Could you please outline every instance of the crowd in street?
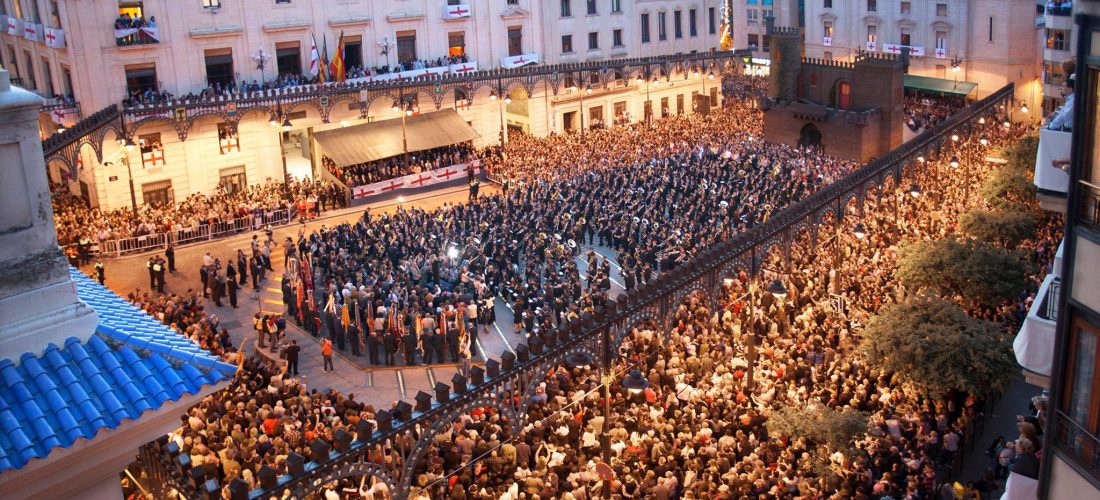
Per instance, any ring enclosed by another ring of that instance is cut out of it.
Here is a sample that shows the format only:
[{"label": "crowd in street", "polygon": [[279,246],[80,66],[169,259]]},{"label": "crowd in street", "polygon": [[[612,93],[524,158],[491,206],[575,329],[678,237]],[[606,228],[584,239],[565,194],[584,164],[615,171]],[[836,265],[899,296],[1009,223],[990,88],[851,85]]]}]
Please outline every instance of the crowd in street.
[{"label": "crowd in street", "polygon": [[[617,374],[639,369],[650,386],[636,395],[616,383],[611,416],[601,412],[600,377],[587,367],[559,366],[538,390],[521,434],[512,436],[494,407],[471,413],[434,441],[433,448],[415,470],[414,498],[597,498],[605,486],[594,471],[602,451],[599,438],[607,428],[616,479],[608,485],[614,498],[854,498],[988,498],[1006,472],[993,468],[979,478],[956,485],[962,452],[971,442],[984,405],[980,396],[956,393],[933,398],[898,380],[897,375],[874,370],[854,352],[863,326],[880,308],[912,294],[896,280],[897,245],[904,240],[937,238],[952,234],[958,215],[974,203],[965,196],[963,174],[947,171],[941,162],[917,176],[928,195],[915,200],[902,189],[887,191],[879,206],[871,196],[860,220],[866,227],[866,239],[846,229],[838,232],[839,245],[792,245],[789,265],[778,252],[767,256],[763,268],[781,270],[788,295],[780,299],[753,286],[743,271],[726,285],[716,310],[709,308],[704,296],[692,296],[673,312],[672,330],[664,337],[653,323],[633,329],[621,345]],[[852,449],[821,449],[801,438],[768,433],[768,415],[781,408],[810,405],[869,412],[867,434],[857,436]],[[997,443],[989,450],[1002,469],[1025,470],[1034,460],[1042,430],[1039,420],[1028,417],[1020,423],[1021,437],[1010,443]],[[1039,268],[1051,265],[1057,243],[1055,219],[1046,218],[1037,238],[1027,243]],[[998,320],[1016,329],[1012,302],[992,312],[968,306],[970,315]],[[961,147],[971,149],[963,158],[980,166],[986,149],[977,147],[976,135]],[[985,132],[996,144],[1005,144],[1016,135],[990,125]]]},{"label": "crowd in street", "polygon": [[163,206],[140,204],[136,218],[131,207],[108,210],[88,207],[84,200],[63,190],[57,190],[53,195],[54,216],[59,241],[62,246],[84,243],[89,245],[107,240],[163,233],[182,228],[225,225],[235,220],[250,217],[259,217],[266,223],[279,212],[293,207],[297,201],[319,197],[329,200],[329,207],[343,199],[343,194],[335,192],[335,187],[315,184],[307,180],[250,186],[228,195],[219,187],[215,194],[196,193],[182,201]]},{"label": "crowd in street", "polygon": [[320,322],[337,347],[379,364],[381,349],[387,364],[443,360],[430,346],[449,347],[451,362],[467,359],[465,345],[477,346],[478,326],[500,298],[513,310],[515,332],[527,335],[552,328],[605,302],[611,289],[611,262],[593,252],[583,255],[583,245],[601,246],[618,252],[624,289],[632,289],[679,265],[699,251],[760,222],[790,202],[802,198],[851,170],[855,164],[830,158],[815,150],[803,150],[761,142],[752,109],[727,109],[701,117],[668,117],[648,127],[642,124],[587,134],[516,140],[505,147],[504,160],[491,160],[491,169],[508,179],[502,193],[429,213],[415,208],[373,218],[369,212],[359,221],[298,235],[298,254],[308,256],[321,277],[315,302],[301,307],[319,316],[309,323]]},{"label": "crowd in street", "polygon": [[470,162],[483,156],[490,150],[478,151],[469,143],[463,143],[410,153],[407,166],[402,155],[354,165],[340,166],[327,156],[322,156],[322,163],[326,169],[349,188],[380,182],[399,177]]},{"label": "crowd in street", "polygon": [[904,103],[905,121],[907,127],[914,133],[919,133],[931,126],[937,125],[967,105],[965,97],[938,97],[934,98],[922,95],[910,95],[905,97]]},{"label": "crowd in street", "polygon": [[[599,498],[605,487],[617,498],[951,498],[961,454],[971,439],[985,402],[977,395],[924,396],[892,374],[870,369],[854,352],[864,325],[877,310],[910,294],[894,276],[901,241],[946,237],[956,232],[958,215],[975,203],[962,186],[982,178],[986,147],[976,143],[981,133],[993,148],[1017,138],[1021,130],[994,126],[963,137],[960,157],[977,168],[949,170],[938,156],[913,180],[925,188],[920,198],[890,188],[881,199],[869,195],[860,217],[867,236],[842,229],[832,244],[792,244],[789,257],[769,253],[762,267],[776,271],[789,292],[783,299],[764,293],[744,271],[727,282],[714,309],[703,296],[692,295],[672,312],[672,330],[664,335],[656,323],[637,324],[624,339],[614,368],[619,374],[638,369],[650,387],[636,394],[614,383],[611,414],[604,414],[596,368],[562,365],[550,373],[535,394],[518,435],[495,407],[475,408],[434,440],[424,459],[414,466],[413,497],[462,499]],[[611,265],[619,266],[626,291],[653,281],[715,243],[732,237],[858,167],[820,153],[760,142],[759,117],[750,107],[733,106],[704,117],[672,117],[629,127],[543,139],[515,138],[491,167],[506,179],[501,194],[433,211],[410,209],[379,216],[366,212],[359,221],[304,233],[282,245],[287,256],[307,259],[319,277],[314,298],[289,309],[309,329],[375,364],[464,362],[475,356],[477,336],[494,320],[495,301],[505,301],[515,314],[515,334],[536,338],[569,319],[597,312],[611,299]],[[239,477],[258,488],[257,471],[265,464],[284,475],[290,451],[309,456],[309,444],[317,437],[331,444],[340,430],[353,434],[360,419],[373,421],[380,406],[357,401],[355,396],[311,388],[302,380],[255,359],[240,359],[237,382],[190,409],[171,439],[222,486]],[[823,451],[801,438],[768,434],[767,419],[778,408],[811,405],[870,412],[870,426],[850,449]],[[207,345],[222,346],[216,320],[205,320],[195,291],[183,296],[133,294],[131,300]],[[1008,465],[1034,458],[1041,426],[1029,423],[1010,447],[1005,442],[989,452]],[[1059,236],[1056,221],[1043,219],[1037,237],[1022,244],[1038,268],[1051,264]],[[388,498],[385,483],[363,475],[326,485],[324,495]],[[970,314],[1015,328],[1035,289],[993,310],[964,303]],[[595,472],[606,429],[616,478],[606,483]],[[992,474],[965,486],[966,494],[986,499],[1000,475]],[[247,267],[262,274],[273,248],[256,244]],[[371,461],[399,460],[414,440],[399,441]],[[583,247],[603,247],[616,255],[615,262]]]}]

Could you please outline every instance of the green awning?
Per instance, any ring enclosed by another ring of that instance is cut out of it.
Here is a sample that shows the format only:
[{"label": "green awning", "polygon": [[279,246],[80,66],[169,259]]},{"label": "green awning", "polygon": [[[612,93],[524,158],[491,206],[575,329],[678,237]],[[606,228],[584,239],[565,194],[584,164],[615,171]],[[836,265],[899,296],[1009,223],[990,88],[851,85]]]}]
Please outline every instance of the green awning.
[{"label": "green awning", "polygon": [[969,94],[977,87],[977,83],[962,81],[956,81],[952,79],[945,79],[913,75],[905,75],[904,80],[904,87],[906,88],[925,92],[952,95],[964,96]]}]

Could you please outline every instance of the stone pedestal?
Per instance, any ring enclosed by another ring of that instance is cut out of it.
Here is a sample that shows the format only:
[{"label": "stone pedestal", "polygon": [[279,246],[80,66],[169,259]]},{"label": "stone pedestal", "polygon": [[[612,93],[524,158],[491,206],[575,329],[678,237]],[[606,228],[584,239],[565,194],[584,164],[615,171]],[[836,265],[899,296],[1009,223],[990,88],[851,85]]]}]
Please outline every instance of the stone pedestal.
[{"label": "stone pedestal", "polygon": [[45,166],[38,131],[38,117],[43,100],[30,92],[11,86],[9,72],[0,69],[0,201],[0,318],[0,359],[8,358],[17,361],[25,351],[39,355],[50,342],[61,346],[68,337],[87,338],[94,333],[98,320],[95,312],[77,297],[65,256],[58,245]]}]

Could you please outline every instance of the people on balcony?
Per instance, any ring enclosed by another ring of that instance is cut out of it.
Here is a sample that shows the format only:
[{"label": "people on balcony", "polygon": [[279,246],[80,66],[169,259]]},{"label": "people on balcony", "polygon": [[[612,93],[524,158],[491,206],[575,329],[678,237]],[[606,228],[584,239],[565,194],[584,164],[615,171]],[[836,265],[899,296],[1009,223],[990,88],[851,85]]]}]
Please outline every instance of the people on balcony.
[{"label": "people on balcony", "polygon": [[1074,102],[1074,95],[1075,75],[1071,74],[1064,82],[1058,91],[1064,98],[1064,104],[1056,110],[1049,118],[1046,128],[1051,130],[1068,131],[1072,130]]}]

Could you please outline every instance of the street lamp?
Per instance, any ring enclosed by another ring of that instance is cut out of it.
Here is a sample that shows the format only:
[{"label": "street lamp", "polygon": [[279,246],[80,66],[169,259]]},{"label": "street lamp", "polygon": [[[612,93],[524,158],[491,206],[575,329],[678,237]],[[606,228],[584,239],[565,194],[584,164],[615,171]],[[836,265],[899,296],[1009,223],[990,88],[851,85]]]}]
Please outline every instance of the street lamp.
[{"label": "street lamp", "polygon": [[914,198],[918,198],[922,194],[922,190],[918,184],[913,183],[910,187],[909,194]]},{"label": "street lamp", "polygon": [[980,137],[979,142],[982,146],[987,146],[989,142],[988,140],[985,136],[981,136],[983,137]]},{"label": "street lamp", "polygon": [[266,82],[266,79],[264,71],[272,57],[269,53],[265,53],[262,47],[258,50],[258,53],[251,56],[252,60],[256,63],[256,68],[261,71],[261,82]]},{"label": "street lamp", "polygon": [[386,61],[387,71],[392,71],[392,68],[389,67],[389,55],[392,50],[395,46],[395,41],[389,39],[388,35],[384,35],[382,41],[379,41],[378,44],[380,51],[382,55],[386,56]]},{"label": "street lamp", "polygon": [[949,163],[952,168],[956,168],[959,166],[960,162],[958,156],[954,155],[950,158]]},{"label": "street lamp", "polygon": [[282,129],[284,132],[288,132],[292,129],[292,125],[289,119],[290,118],[285,118],[283,122],[282,123]]}]

